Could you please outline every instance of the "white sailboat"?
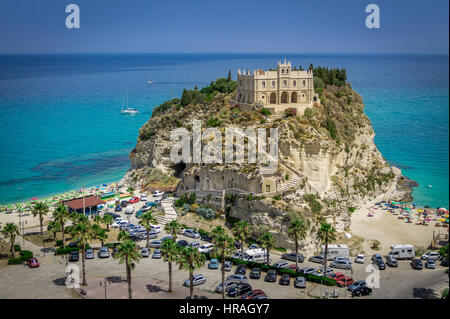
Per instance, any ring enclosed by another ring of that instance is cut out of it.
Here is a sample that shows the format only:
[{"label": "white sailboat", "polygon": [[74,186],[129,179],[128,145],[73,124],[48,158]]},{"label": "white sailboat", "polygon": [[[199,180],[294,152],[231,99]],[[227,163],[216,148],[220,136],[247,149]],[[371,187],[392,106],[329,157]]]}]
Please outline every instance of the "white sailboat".
[{"label": "white sailboat", "polygon": [[126,100],[126,108],[124,109],[122,104],[121,109],[121,113],[126,114],[134,114],[138,113],[138,112],[137,108],[130,108],[128,105],[128,91],[127,89]]}]

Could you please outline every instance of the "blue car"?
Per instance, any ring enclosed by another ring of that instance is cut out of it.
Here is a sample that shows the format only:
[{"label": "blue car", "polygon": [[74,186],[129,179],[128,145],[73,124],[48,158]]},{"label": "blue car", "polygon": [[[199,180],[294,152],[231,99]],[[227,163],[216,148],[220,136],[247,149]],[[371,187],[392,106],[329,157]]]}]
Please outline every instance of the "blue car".
[{"label": "blue car", "polygon": [[208,265],[208,268],[211,269],[218,269],[219,265],[219,263],[218,259],[214,258],[212,259],[211,259]]},{"label": "blue car", "polygon": [[121,205],[116,205],[115,210],[117,212],[123,211],[122,210],[122,209]]},{"label": "blue car", "polygon": [[153,207],[156,206],[156,203],[155,203],[151,201],[147,201],[145,204],[145,206],[149,207]]}]

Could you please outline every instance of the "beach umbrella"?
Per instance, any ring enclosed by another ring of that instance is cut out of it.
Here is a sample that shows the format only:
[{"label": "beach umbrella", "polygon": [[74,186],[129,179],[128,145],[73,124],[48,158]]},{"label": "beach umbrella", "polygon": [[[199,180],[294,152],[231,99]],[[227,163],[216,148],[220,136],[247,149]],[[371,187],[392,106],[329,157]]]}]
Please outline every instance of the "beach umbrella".
[{"label": "beach umbrella", "polygon": [[447,210],[448,209],[442,207],[437,210],[440,212],[446,212]]},{"label": "beach umbrella", "polygon": [[39,198],[37,197],[32,197],[31,200],[37,200]]}]

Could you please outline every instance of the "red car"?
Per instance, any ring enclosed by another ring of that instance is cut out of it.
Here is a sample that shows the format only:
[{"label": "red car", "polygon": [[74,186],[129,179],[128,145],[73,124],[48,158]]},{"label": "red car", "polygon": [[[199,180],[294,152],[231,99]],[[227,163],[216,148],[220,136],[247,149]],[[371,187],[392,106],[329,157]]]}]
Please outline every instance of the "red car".
[{"label": "red car", "polygon": [[30,268],[36,268],[40,266],[38,260],[35,258],[31,258],[27,260],[27,264],[29,267]]},{"label": "red car", "polygon": [[354,283],[354,282],[353,278],[345,276],[343,273],[335,273],[327,277],[337,280],[336,281],[337,285],[340,287],[345,287],[350,285]]},{"label": "red car", "polygon": [[260,296],[265,295],[264,291],[257,289],[256,290],[252,290],[249,292],[245,294],[240,298],[242,299],[252,299],[257,296]]},{"label": "red car", "polygon": [[139,202],[139,197],[133,197],[129,199],[129,203],[135,203]]},{"label": "red car", "polygon": [[290,264],[289,267],[289,269],[299,272],[300,269],[298,267],[296,270],[296,265],[294,264]]}]

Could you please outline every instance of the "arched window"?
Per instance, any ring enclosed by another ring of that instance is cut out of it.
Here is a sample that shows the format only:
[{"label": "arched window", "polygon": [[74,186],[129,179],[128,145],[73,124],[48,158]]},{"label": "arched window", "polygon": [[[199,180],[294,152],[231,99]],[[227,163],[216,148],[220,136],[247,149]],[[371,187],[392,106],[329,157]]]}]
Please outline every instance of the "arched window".
[{"label": "arched window", "polygon": [[296,80],[293,81],[293,85],[295,88],[296,84]]},{"label": "arched window", "polygon": [[284,69],[282,69],[282,74],[284,74]]},{"label": "arched window", "polygon": [[272,81],[272,87],[275,87],[275,81]]},{"label": "arched window", "polygon": [[276,104],[276,93],[271,93],[270,98],[270,104]]},{"label": "arched window", "polygon": [[264,87],[265,89],[265,81],[262,81],[261,85],[263,89]]},{"label": "arched window", "polygon": [[297,103],[297,93],[295,92],[293,92],[291,96],[291,103]]},{"label": "arched window", "polygon": [[288,103],[288,96],[287,92],[283,92],[281,95],[281,103]]},{"label": "arched window", "polygon": [[304,79],[302,82],[303,87],[307,86],[306,85],[306,81]]},{"label": "arched window", "polygon": [[287,81],[285,80],[283,80],[283,87],[286,87],[287,85]]}]

